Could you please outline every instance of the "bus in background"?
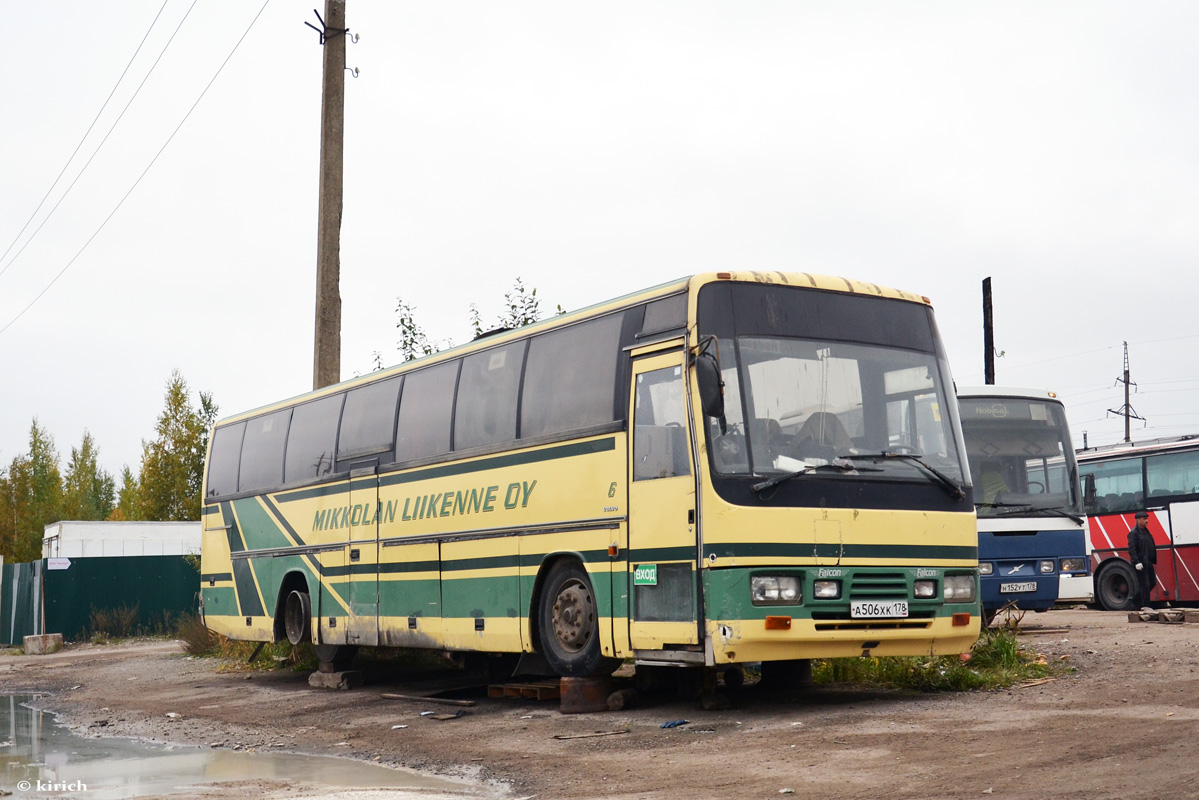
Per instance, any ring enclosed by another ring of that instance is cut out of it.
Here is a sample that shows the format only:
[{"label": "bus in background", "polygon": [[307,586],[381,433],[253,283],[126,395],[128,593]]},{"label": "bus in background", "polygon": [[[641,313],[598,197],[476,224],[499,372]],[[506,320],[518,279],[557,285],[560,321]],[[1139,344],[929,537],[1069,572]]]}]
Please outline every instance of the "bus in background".
[{"label": "bus in background", "polygon": [[213,428],[203,489],[202,608],[208,627],[234,640],[312,642],[322,663],[338,664],[357,646],[391,646],[510,655],[551,674],[579,676],[609,672],[624,658],[655,666],[722,667],[754,661],[781,668],[818,657],[953,654],[969,651],[980,630],[974,509],[948,364],[928,299],[872,284],[806,274],[732,272],[689,277],[514,330],[495,332],[463,346],[221,420]]},{"label": "bus in background", "polygon": [[1136,606],[1137,578],[1127,556],[1127,535],[1135,524],[1134,513],[1141,509],[1149,511],[1149,530],[1157,544],[1156,585],[1150,596],[1153,601],[1189,605],[1199,601],[1199,436],[1189,435],[1082,449],[1077,454],[1084,487],[1085,508],[1088,518],[1097,603],[1107,610],[1130,610]]},{"label": "bus in background", "polygon": [[1050,391],[987,386],[958,389],[959,411],[975,492],[978,526],[982,605],[988,618],[1010,603],[1021,610],[1046,611],[1059,602],[1092,602],[1093,588],[1087,555],[1078,470],[1062,403]]}]

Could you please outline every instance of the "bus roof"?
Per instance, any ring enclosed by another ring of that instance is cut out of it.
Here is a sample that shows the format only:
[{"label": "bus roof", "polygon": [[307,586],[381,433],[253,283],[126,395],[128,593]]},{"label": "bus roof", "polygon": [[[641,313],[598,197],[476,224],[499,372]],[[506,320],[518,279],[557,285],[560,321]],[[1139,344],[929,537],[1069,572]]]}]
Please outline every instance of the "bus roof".
[{"label": "bus roof", "polygon": [[1199,434],[1189,434],[1183,436],[1155,438],[1138,442],[1123,442],[1080,449],[1076,451],[1078,461],[1093,460],[1107,456],[1144,455],[1159,451],[1165,452],[1189,449],[1199,447]]},{"label": "bus roof", "polygon": [[1061,402],[1055,392],[1043,389],[1016,387],[1006,387],[991,385],[957,388],[957,396],[961,398],[984,397],[998,397],[1046,400]]},{"label": "bus roof", "polygon": [[620,310],[644,302],[688,291],[697,292],[703,284],[726,281],[782,285],[848,294],[859,294],[931,305],[928,297],[872,283],[828,275],[774,271],[730,271],[694,274],[604,301],[570,312],[550,317],[515,329],[499,331],[454,347],[370,373],[219,419],[215,428],[361,385],[397,375],[476,351],[501,345],[537,332],[547,331],[589,318]]}]

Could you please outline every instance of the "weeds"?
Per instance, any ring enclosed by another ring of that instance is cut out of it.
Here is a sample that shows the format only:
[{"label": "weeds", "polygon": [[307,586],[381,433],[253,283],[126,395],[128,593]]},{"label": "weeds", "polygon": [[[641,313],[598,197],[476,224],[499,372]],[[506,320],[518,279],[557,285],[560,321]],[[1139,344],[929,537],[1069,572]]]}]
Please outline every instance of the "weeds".
[{"label": "weeds", "polygon": [[310,645],[305,644],[294,646],[287,641],[267,645],[255,654],[259,643],[232,640],[207,628],[199,616],[187,615],[176,626],[175,635],[183,644],[184,651],[192,656],[217,658],[227,662],[218,669],[222,672],[284,668],[311,670],[316,668],[317,659]]},{"label": "weeds", "polygon": [[114,608],[100,608],[92,607],[89,616],[88,632],[93,641],[101,640],[105,642],[110,638],[126,638],[138,632],[139,605],[135,604],[131,606],[122,605]]},{"label": "weeds", "polygon": [[110,608],[98,608],[93,605],[90,611],[88,623],[79,638],[97,644],[107,644],[112,640],[118,640],[136,636],[168,636],[173,634],[183,621],[183,615],[167,610],[162,610],[144,619],[138,604],[131,606],[122,605]]},{"label": "weeds", "polygon": [[820,683],[853,683],[927,692],[940,691],[962,691],[1004,688],[1026,681],[1050,676],[1054,669],[1034,652],[1022,649],[1013,630],[998,628],[985,630],[972,649],[970,660],[964,662],[959,656],[860,658],[831,659],[813,662],[813,678]]}]

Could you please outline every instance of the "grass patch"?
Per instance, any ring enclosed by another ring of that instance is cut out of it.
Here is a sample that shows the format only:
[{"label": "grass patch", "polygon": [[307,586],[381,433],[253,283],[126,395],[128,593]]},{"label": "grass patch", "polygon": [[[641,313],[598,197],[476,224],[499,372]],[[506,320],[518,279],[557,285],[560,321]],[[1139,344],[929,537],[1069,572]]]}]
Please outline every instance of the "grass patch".
[{"label": "grass patch", "polygon": [[984,629],[972,649],[970,660],[964,661],[958,656],[916,657],[883,657],[830,659],[813,661],[813,679],[819,683],[851,683],[925,692],[964,691],[1006,688],[1027,681],[1050,677],[1056,670],[1034,651],[1020,647],[1015,631],[1006,628]]},{"label": "grass patch", "polygon": [[198,615],[187,615],[178,622],[174,634],[183,644],[184,652],[196,657],[209,657],[226,661],[217,671],[229,672],[283,668],[312,670],[316,668],[318,659],[308,644],[293,646],[287,641],[266,645],[256,652],[259,643],[232,640],[207,628]]}]

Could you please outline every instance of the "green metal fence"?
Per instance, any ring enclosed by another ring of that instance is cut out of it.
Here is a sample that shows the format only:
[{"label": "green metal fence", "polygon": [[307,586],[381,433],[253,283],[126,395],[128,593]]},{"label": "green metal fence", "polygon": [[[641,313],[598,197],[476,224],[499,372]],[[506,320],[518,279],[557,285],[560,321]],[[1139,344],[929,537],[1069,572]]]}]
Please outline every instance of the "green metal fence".
[{"label": "green metal fence", "polygon": [[[21,644],[24,636],[41,633],[62,633],[65,640],[77,640],[93,634],[91,622],[94,611],[112,619],[120,609],[125,611],[132,626],[143,631],[153,631],[165,628],[181,615],[195,612],[199,580],[198,572],[182,555],[165,556],[125,556],[48,559],[22,564],[4,565],[0,585],[0,643]],[[45,625],[40,625],[44,613]]]}]

